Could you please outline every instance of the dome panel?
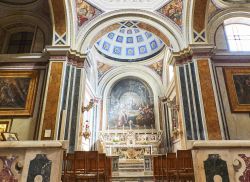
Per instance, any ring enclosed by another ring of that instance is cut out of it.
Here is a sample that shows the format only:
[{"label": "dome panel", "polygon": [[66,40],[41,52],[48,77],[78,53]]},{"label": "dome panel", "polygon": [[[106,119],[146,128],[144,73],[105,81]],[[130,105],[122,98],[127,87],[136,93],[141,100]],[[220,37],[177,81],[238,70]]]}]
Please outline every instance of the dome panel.
[{"label": "dome panel", "polygon": [[120,28],[107,33],[103,36],[95,43],[95,47],[99,53],[108,58],[116,61],[129,62],[133,62],[145,60],[156,55],[158,53],[163,49],[164,45],[163,41],[157,36],[151,32],[139,28],[133,23],[128,21],[122,24]]}]

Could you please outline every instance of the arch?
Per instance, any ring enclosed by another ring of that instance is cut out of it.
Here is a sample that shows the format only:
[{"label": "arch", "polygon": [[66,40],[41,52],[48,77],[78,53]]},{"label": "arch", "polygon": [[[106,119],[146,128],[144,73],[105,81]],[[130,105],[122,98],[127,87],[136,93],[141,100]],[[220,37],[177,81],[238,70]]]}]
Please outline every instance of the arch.
[{"label": "arch", "polygon": [[33,25],[38,25],[47,35],[51,34],[51,29],[50,31],[51,26],[49,22],[44,18],[40,16],[35,15],[32,13],[28,13],[24,15],[22,14],[17,14],[4,17],[0,19],[0,27],[4,27],[11,24],[22,23]]},{"label": "arch", "polygon": [[[9,28],[10,32],[8,33],[14,33],[20,31],[31,31],[31,29],[35,30],[35,27],[38,26],[44,35],[45,40],[44,41],[45,44],[51,44],[52,40],[51,29],[51,24],[43,17],[35,15],[32,13],[28,13],[28,11],[25,15],[21,14],[11,15],[0,19],[0,27],[4,28],[13,26],[11,27],[13,28]],[[24,26],[20,27],[20,24]],[[17,26],[19,27],[15,27],[15,25]],[[39,25],[38,23],[39,21]]]},{"label": "arch", "polygon": [[[133,76],[133,77],[143,81],[143,82],[147,83],[153,92],[154,100],[154,105],[157,106],[158,104],[158,97],[163,95],[163,86],[159,77],[152,71],[148,68],[143,66],[137,65],[129,65],[127,66],[123,66],[116,68],[112,70],[103,77],[99,84],[98,95],[98,96],[103,98],[103,112],[102,125],[102,129],[104,129],[106,125],[105,125],[107,122],[106,118],[107,114],[105,107],[107,106],[107,99],[112,88],[115,83],[124,78]],[[160,125],[159,124],[159,109],[160,108],[156,107],[154,108],[156,129],[159,129]],[[137,71],[140,70],[140,72]]]},{"label": "arch", "polygon": [[205,37],[206,16],[206,12],[209,1],[210,0],[195,0],[193,6],[193,13],[191,17],[191,27],[190,38],[190,42],[194,42],[194,40],[196,37],[200,37],[199,39],[204,41]]},{"label": "arch", "polygon": [[224,23],[225,20],[232,18],[241,17],[250,18],[250,13],[248,9],[249,8],[243,8],[239,9],[228,9],[219,13],[212,18],[207,26],[207,30],[209,33],[208,38],[207,36],[208,43],[215,44],[215,40],[214,38],[216,34],[216,32],[219,26]]},{"label": "arch", "polygon": [[79,52],[86,53],[90,46],[98,36],[98,34],[102,34],[106,33],[105,27],[109,27],[108,31],[109,30],[116,27],[119,22],[126,20],[134,20],[144,23],[140,26],[152,30],[152,26],[156,30],[161,30],[161,35],[160,35],[163,40],[167,40],[168,39],[172,46],[175,51],[180,50],[184,48],[183,37],[180,29],[174,23],[169,20],[164,19],[159,15],[155,13],[141,10],[116,10],[118,11],[109,12],[102,15],[91,21],[82,28],[78,34],[76,40],[76,44],[74,48]]},{"label": "arch", "polygon": [[[209,26],[211,26],[212,20],[215,21],[215,16],[218,20],[223,18],[220,16],[224,16],[228,14],[227,16],[231,17],[230,13],[239,12],[243,10],[248,13],[250,11],[246,9],[248,8],[249,10],[249,3],[235,3],[227,2],[220,0],[211,0],[216,6],[223,10],[223,11],[214,16],[209,22],[208,26],[207,23],[207,11],[209,4],[210,0],[195,0],[193,6],[193,14],[191,17],[191,31],[189,35],[190,35],[190,42],[194,42],[195,34],[197,38],[198,37],[199,37],[203,40],[200,42],[210,42],[211,35]],[[207,35],[206,32],[210,32]],[[200,41],[195,41],[195,42],[199,42]]]},{"label": "arch", "polygon": [[49,2],[50,6],[52,22],[53,26],[53,44],[63,44],[63,45],[67,44],[67,40],[69,39],[67,33],[67,17],[66,4],[65,0],[50,0]]}]

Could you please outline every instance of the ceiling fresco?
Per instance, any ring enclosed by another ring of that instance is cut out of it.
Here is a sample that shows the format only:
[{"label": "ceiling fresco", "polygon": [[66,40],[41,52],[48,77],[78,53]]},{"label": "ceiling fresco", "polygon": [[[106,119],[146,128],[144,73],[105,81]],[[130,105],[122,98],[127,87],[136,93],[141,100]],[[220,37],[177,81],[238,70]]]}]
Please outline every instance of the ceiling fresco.
[{"label": "ceiling fresco", "polygon": [[102,11],[98,9],[89,3],[84,0],[76,0],[77,14],[78,25],[79,27],[85,24],[96,17],[102,13]]},{"label": "ceiling fresco", "polygon": [[181,0],[173,0],[171,1],[158,10],[158,12],[162,14],[164,16],[170,19],[174,22],[180,27],[182,26],[182,17],[183,5],[183,1]]}]

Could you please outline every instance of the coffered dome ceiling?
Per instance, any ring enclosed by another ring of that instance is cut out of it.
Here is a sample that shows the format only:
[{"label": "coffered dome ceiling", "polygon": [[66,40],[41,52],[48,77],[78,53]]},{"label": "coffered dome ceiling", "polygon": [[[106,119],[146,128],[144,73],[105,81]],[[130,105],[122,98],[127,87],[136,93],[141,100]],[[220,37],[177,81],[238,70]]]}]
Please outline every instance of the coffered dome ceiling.
[{"label": "coffered dome ceiling", "polygon": [[96,42],[95,45],[96,48],[99,53],[108,58],[116,61],[129,62],[133,62],[145,60],[154,56],[162,50],[164,46],[164,44],[160,38],[151,32],[141,29],[136,26],[137,22],[133,21],[129,21],[125,22],[121,22],[121,26],[117,29],[107,33]]}]

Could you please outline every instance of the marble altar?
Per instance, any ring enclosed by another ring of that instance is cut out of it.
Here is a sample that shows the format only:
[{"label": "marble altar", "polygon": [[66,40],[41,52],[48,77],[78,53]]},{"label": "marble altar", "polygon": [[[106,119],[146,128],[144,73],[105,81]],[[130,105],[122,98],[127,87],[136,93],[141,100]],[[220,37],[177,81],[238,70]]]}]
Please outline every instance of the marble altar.
[{"label": "marble altar", "polygon": [[0,143],[0,179],[4,181],[20,182],[35,181],[40,181],[53,182],[61,180],[61,176],[63,156],[63,152],[68,148],[68,141],[5,141]]}]

